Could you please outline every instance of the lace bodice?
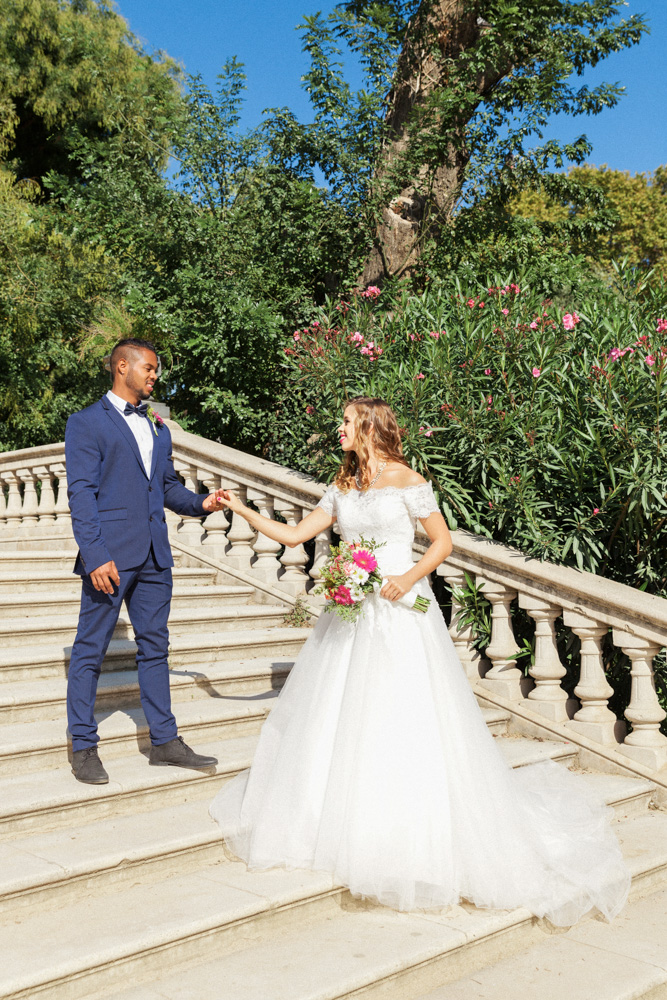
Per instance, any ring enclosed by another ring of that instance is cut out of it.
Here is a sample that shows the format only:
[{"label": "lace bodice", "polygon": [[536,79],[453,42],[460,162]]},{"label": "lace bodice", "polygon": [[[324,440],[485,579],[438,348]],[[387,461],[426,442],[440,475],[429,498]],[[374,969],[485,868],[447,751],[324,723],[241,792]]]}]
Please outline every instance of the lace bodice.
[{"label": "lace bodice", "polygon": [[387,487],[360,492],[355,489],[343,494],[334,484],[330,485],[318,505],[337,520],[342,538],[348,542],[362,537],[383,544],[376,552],[381,569],[385,572],[403,572],[411,565],[416,520],[427,516],[439,510],[431,485],[425,483],[402,488]]}]

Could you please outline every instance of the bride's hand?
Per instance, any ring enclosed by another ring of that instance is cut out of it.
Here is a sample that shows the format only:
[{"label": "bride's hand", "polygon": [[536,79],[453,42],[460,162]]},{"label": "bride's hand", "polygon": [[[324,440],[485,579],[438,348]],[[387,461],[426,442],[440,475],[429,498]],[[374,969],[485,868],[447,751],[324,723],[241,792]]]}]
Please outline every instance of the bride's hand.
[{"label": "bride's hand", "polygon": [[406,579],[406,575],[398,575],[396,576],[386,576],[385,581],[379,595],[391,601],[396,601],[406,594],[411,588],[410,584]]},{"label": "bride's hand", "polygon": [[215,509],[229,508],[233,513],[241,513],[246,509],[245,506],[235,493],[230,490],[219,489],[216,493],[216,502]]}]

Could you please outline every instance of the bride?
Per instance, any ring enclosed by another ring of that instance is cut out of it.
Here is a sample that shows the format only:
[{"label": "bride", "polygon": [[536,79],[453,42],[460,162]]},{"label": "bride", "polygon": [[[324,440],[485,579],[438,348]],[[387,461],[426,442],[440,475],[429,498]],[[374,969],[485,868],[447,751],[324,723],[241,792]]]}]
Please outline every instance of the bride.
[{"label": "bride", "polygon": [[[223,787],[209,808],[231,851],[255,870],[277,866],[323,870],[354,893],[400,910],[441,907],[465,899],[478,906],[500,908],[525,907],[559,925],[571,925],[593,907],[612,920],[626,902],[630,879],[604,803],[593,798],[583,779],[552,760],[514,770],[505,761],[485,723],[435,600],[424,615],[394,603],[412,588],[432,597],[427,578],[452,551],[451,537],[430,485],[406,464],[395,414],[383,400],[358,397],[347,406],[339,432],[345,462],[315,509],[296,527],[272,521],[243,505],[232,492],[224,492],[222,502],[258,530],[286,546],[296,546],[338,522],[343,539],[374,538],[384,583],[380,593],[367,598],[356,623],[325,613],[320,616],[262,730],[252,766]],[[412,551],[416,519],[431,539],[426,553],[414,564]]]}]

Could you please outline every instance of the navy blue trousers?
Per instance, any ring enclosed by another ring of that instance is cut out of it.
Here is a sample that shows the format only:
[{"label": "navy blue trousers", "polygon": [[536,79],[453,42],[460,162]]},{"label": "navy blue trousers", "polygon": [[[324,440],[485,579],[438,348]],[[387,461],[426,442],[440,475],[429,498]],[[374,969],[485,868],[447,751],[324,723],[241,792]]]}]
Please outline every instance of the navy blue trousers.
[{"label": "navy blue trousers", "polygon": [[156,564],[152,548],[145,563],[140,567],[119,572],[120,584],[112,596],[95,590],[88,575],[82,578],[82,593],[78,628],[69,664],[67,699],[68,727],[72,737],[73,752],[96,745],[99,740],[94,713],[94,707],[100,670],[124,600],[134,630],[137,647],[137,663],[141,703],[150,731],[151,741],[155,746],[165,743],[177,736],[176,722],[171,710],[168,662],[168,620],[172,590],[171,568],[163,569]]}]

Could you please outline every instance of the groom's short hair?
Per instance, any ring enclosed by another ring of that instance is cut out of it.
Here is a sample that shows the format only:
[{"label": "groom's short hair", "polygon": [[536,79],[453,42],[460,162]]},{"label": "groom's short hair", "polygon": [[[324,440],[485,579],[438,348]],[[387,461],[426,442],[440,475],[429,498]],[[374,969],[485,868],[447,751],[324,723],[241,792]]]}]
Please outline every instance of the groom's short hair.
[{"label": "groom's short hair", "polygon": [[157,352],[153,344],[147,340],[136,338],[126,338],[119,341],[113,348],[110,356],[109,365],[112,381],[114,379],[118,362],[122,358],[128,359],[132,354],[136,354],[138,350],[149,350],[156,354],[157,358]]}]

